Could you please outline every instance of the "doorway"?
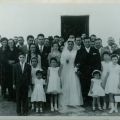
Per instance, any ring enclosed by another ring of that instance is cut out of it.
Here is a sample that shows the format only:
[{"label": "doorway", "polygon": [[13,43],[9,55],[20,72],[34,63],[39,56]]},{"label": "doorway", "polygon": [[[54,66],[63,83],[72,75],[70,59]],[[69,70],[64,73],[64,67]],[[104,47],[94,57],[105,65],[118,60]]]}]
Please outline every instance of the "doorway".
[{"label": "doorway", "polygon": [[61,35],[66,41],[71,33],[73,35],[76,37],[77,36],[81,36],[82,33],[86,33],[87,36],[89,36],[89,15],[85,15],[87,16],[61,16]]}]

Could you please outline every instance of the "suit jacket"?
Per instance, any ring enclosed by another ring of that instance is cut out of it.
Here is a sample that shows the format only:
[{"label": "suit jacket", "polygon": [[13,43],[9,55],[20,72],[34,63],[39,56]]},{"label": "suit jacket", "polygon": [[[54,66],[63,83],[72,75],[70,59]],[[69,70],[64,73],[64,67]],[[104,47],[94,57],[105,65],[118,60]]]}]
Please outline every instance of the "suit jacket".
[{"label": "suit jacket", "polygon": [[25,63],[24,69],[23,73],[22,71],[20,63],[18,63],[14,65],[14,82],[16,86],[16,89],[18,89],[22,87],[28,88],[28,87],[31,83],[31,66],[29,64]]},{"label": "suit jacket", "polygon": [[51,47],[44,46],[42,52],[40,50],[38,45],[37,47],[38,52],[41,56],[41,63],[42,69],[45,69],[43,70],[47,69],[48,65],[48,55],[51,51]]},{"label": "suit jacket", "polygon": [[96,69],[101,70],[101,60],[99,51],[93,47],[90,47],[90,49],[89,54],[86,50],[85,47],[80,47],[82,48],[78,50],[76,55],[75,62],[75,66],[78,64],[79,65],[78,70],[83,74],[81,75],[85,75],[88,76],[86,75],[91,75],[94,69],[95,70]]}]

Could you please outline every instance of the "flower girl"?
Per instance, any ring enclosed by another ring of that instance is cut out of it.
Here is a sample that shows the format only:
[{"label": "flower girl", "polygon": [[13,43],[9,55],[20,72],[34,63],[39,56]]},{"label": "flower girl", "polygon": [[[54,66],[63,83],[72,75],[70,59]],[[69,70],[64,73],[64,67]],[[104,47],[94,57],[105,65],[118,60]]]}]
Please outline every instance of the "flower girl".
[{"label": "flower girl", "polygon": [[46,98],[44,90],[44,87],[43,87],[45,84],[45,80],[43,80],[42,76],[43,72],[39,70],[37,70],[36,73],[35,85],[33,91],[33,92],[31,96],[31,102],[37,103],[36,104],[36,112],[40,112],[38,111],[42,112],[43,111],[42,106],[43,106],[43,102],[46,102]]},{"label": "flower girl", "polygon": [[105,93],[103,88],[102,87],[101,72],[98,70],[94,70],[92,74],[93,78],[91,79],[91,83],[90,90],[88,94],[88,96],[92,96],[93,98],[92,106],[93,110],[94,111],[95,111],[95,107],[96,101],[97,100],[98,109],[101,110],[102,110],[100,102],[100,98],[101,96],[105,96]]}]

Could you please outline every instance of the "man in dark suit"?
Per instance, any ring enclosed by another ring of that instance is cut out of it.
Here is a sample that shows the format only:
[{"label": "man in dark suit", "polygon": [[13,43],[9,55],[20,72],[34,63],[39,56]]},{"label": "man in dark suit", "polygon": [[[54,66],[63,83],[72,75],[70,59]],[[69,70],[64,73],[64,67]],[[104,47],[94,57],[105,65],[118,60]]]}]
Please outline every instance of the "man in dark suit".
[{"label": "man in dark suit", "polygon": [[14,80],[16,91],[16,96],[17,110],[17,114],[20,115],[27,115],[28,111],[28,89],[31,84],[31,66],[29,64],[25,63],[25,55],[24,53],[20,53],[19,56],[19,63],[15,64],[14,69]]},{"label": "man in dark suit", "polygon": [[48,66],[48,54],[50,53],[51,49],[49,46],[45,46],[44,42],[45,44],[45,39],[43,34],[39,34],[37,38],[38,38],[38,52],[40,53],[41,57],[41,62],[42,68],[45,72],[47,70]]},{"label": "man in dark suit", "polygon": [[101,60],[100,55],[98,50],[93,47],[90,47],[90,38],[85,38],[84,41],[84,47],[81,47],[77,52],[75,60],[75,66],[79,67],[78,68],[80,80],[81,84],[83,97],[84,99],[84,103],[89,102],[90,98],[88,97],[88,93],[90,89],[91,80],[92,76],[92,73],[95,69],[100,70],[101,68]]}]

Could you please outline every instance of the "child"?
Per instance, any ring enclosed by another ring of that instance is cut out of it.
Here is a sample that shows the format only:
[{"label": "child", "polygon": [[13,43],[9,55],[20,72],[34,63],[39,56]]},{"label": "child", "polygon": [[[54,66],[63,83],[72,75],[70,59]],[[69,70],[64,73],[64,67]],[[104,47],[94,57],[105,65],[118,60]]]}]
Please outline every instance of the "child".
[{"label": "child", "polygon": [[[101,79],[104,80],[107,73],[108,67],[109,67],[110,59],[110,53],[108,52],[104,52],[102,56],[103,57],[103,61],[101,62],[102,66],[102,72]],[[106,109],[106,98],[104,96],[103,101],[104,99],[103,109]],[[103,85],[104,83],[106,81],[103,81]],[[110,105],[109,106],[110,108]]]},{"label": "child", "polygon": [[101,72],[98,70],[94,70],[92,74],[93,78],[92,80],[91,78],[91,85],[90,90],[88,95],[93,97],[92,108],[93,106],[93,111],[95,111],[95,107],[96,101],[97,99],[98,109],[101,110],[102,110],[100,103],[100,98],[101,96],[105,96],[105,94],[104,90],[101,85],[102,85],[102,81],[100,77],[101,77]]},{"label": "child", "polygon": [[119,57],[115,54],[114,53],[111,57],[112,61],[109,66],[107,74],[105,78],[105,84],[104,85],[105,89],[105,93],[108,94],[109,94],[109,100],[111,103],[111,111],[110,109],[109,113],[113,113],[114,111],[117,112],[118,112],[117,105],[117,101],[115,104],[114,96],[115,94],[119,94],[120,92],[120,66],[118,65],[118,61]]},{"label": "child", "polygon": [[[51,111],[57,110],[56,111],[58,110],[58,104],[57,106],[58,99],[58,95],[60,92],[61,91],[60,84],[59,70],[58,63],[56,58],[51,58],[50,61],[50,67],[48,69],[47,79],[48,81],[47,93],[51,95]],[[55,104],[53,106],[53,100]]]},{"label": "child", "polygon": [[43,72],[39,70],[36,71],[36,76],[34,89],[32,94],[31,97],[31,102],[35,102],[33,103],[38,105],[36,107],[36,112],[40,112],[38,111],[43,112],[42,105],[43,107],[43,102],[46,102],[46,98],[43,86],[45,85],[45,82],[42,77]]},{"label": "child", "polygon": [[16,96],[17,110],[17,114],[20,115],[27,115],[28,113],[28,89],[31,84],[31,66],[29,64],[25,63],[25,54],[21,52],[20,54],[19,52],[19,63],[15,64],[14,69],[14,76],[16,92]]},{"label": "child", "polygon": [[[36,57],[32,57],[31,60],[31,69],[32,83],[32,88],[30,89],[29,96],[30,102],[31,100],[31,96],[33,88],[34,88],[36,76],[36,72],[37,70],[41,70],[41,69],[38,63],[38,58]],[[35,106],[32,102],[31,104],[32,106],[32,110],[34,110]]]}]

